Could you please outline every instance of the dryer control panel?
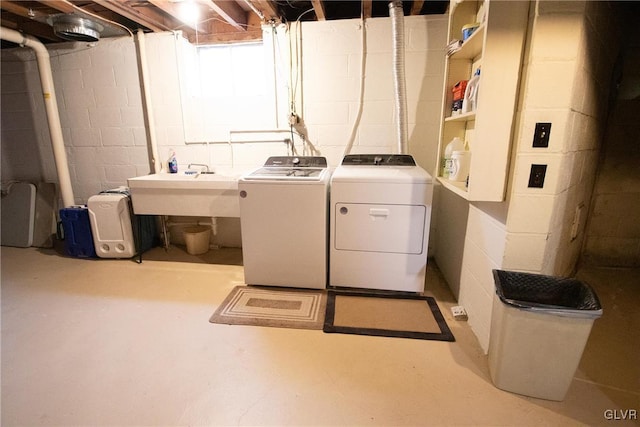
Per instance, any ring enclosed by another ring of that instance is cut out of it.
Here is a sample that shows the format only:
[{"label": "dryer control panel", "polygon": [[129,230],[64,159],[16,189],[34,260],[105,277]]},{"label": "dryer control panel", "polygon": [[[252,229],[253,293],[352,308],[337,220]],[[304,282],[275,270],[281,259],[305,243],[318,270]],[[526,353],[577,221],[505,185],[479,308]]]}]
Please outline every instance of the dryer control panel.
[{"label": "dryer control panel", "polygon": [[411,155],[393,154],[358,154],[356,155],[349,155],[345,156],[342,162],[342,165],[347,165],[351,166],[355,165],[376,166],[416,166],[415,161]]}]

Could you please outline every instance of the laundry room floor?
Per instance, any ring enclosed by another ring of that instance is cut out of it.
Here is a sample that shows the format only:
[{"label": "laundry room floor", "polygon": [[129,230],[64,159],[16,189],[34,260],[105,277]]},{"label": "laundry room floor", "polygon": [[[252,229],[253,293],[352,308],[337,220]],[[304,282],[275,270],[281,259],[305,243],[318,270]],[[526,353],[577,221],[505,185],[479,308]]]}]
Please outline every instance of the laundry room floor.
[{"label": "laundry room floor", "polygon": [[[637,286],[638,270],[583,268],[578,275],[596,287],[606,314],[596,322],[579,369],[564,402],[553,402],[516,395],[495,388],[490,381],[487,359],[466,322],[453,320],[449,309],[456,302],[430,259],[426,291],[435,297],[456,339],[455,343],[408,339],[332,334],[319,331],[211,324],[209,318],[233,287],[244,283],[239,249],[221,249],[196,258],[177,247],[153,249],[140,265],[130,260],[85,260],[66,257],[51,249],[1,248],[1,422],[2,426],[101,425],[123,426],[232,425],[512,425],[608,425],[607,416],[621,416],[623,410],[640,410],[640,376],[637,363],[640,292]],[[617,420],[616,426],[635,425],[638,421]]]}]

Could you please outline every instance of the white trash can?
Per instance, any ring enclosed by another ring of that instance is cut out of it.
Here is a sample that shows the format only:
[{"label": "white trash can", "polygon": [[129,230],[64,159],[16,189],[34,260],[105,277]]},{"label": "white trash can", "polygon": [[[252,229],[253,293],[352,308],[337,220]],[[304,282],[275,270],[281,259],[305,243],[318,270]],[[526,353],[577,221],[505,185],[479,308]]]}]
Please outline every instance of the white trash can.
[{"label": "white trash can", "polygon": [[588,285],[575,279],[563,278],[498,270],[493,270],[496,289],[493,305],[488,359],[491,377],[495,386],[504,390],[532,397],[560,401],[564,399],[580,361],[594,321],[602,315],[602,309],[596,294]]},{"label": "white trash can", "polygon": [[210,233],[212,228],[205,226],[193,226],[189,227],[185,227],[183,231],[188,254],[196,255],[203,254],[209,251]]}]

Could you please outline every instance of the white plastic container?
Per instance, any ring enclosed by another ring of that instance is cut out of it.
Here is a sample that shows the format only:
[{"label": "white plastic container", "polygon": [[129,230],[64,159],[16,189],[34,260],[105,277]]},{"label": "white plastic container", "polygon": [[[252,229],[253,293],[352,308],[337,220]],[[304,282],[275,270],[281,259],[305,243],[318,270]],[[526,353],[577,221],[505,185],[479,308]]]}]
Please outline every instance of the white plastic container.
[{"label": "white plastic container", "polygon": [[196,255],[203,254],[209,251],[210,235],[211,230],[210,227],[204,226],[193,226],[184,228],[184,238],[186,245],[187,251],[189,254]]},{"label": "white plastic container", "polygon": [[88,211],[96,255],[101,258],[131,258],[137,253],[133,233],[130,206],[130,199],[126,194],[107,193],[91,196],[88,200]]},{"label": "white plastic container", "polygon": [[463,99],[461,111],[462,114],[470,113],[475,111],[477,107],[477,102],[479,89],[480,79],[480,69],[478,68],[475,73],[473,77],[468,81],[467,86],[465,90],[465,94]]},{"label": "white plastic container", "polygon": [[471,153],[469,151],[461,150],[457,150],[452,153],[451,158],[450,166],[449,175],[448,179],[452,181],[461,182],[466,180],[469,174]]},{"label": "white plastic container", "polygon": [[465,147],[463,141],[458,137],[454,137],[447,145],[445,148],[443,162],[443,168],[442,175],[444,178],[448,178],[450,174],[452,167],[452,156],[454,151],[464,151]]},{"label": "white plastic container", "polygon": [[493,302],[488,360],[491,378],[495,386],[503,390],[532,397],[557,401],[563,400],[570,386],[586,345],[594,320],[602,315],[602,310],[596,295],[588,286],[574,279],[566,279],[523,273],[494,270],[494,277],[496,281],[496,292]]}]

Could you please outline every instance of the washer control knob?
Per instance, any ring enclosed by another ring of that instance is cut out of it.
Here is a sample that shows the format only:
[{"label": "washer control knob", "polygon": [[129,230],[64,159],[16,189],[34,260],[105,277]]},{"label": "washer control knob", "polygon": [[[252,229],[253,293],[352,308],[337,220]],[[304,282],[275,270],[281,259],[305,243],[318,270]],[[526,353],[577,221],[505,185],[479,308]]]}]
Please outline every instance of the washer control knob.
[{"label": "washer control knob", "polygon": [[300,159],[297,157],[296,157],[292,159],[292,164],[296,166],[300,164]]},{"label": "washer control knob", "polygon": [[381,156],[376,156],[374,159],[374,164],[376,165],[380,165],[382,163],[383,159]]}]

